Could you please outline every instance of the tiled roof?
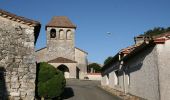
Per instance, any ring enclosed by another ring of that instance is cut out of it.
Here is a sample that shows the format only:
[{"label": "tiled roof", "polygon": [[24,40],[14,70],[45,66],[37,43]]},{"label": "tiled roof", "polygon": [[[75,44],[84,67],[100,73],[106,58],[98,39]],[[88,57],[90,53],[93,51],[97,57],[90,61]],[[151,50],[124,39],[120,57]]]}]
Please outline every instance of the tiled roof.
[{"label": "tiled roof", "polygon": [[126,59],[130,57],[132,56],[130,55],[135,55],[136,53],[137,52],[141,50],[143,50],[148,46],[152,46],[156,44],[164,44],[166,40],[170,40],[170,32],[166,33],[164,33],[160,35],[155,36],[151,37],[154,39],[152,40],[147,43],[145,43],[145,42],[136,47],[134,47],[134,49],[130,52],[129,52],[127,56],[123,57]]},{"label": "tiled roof", "polygon": [[35,42],[33,43],[36,43],[37,39],[38,38],[41,26],[40,22],[36,21],[23,17],[13,14],[9,12],[5,11],[1,9],[0,10],[0,16],[7,19],[17,22],[22,24],[27,25],[31,27],[34,27],[34,32]]},{"label": "tiled roof", "polygon": [[103,66],[102,71],[106,70],[107,68],[111,67],[112,64],[119,61],[118,59],[115,58],[118,58],[119,54],[123,54],[122,58],[120,60],[126,60],[131,57],[131,56],[136,54],[140,51],[145,49],[147,47],[152,46],[156,44],[164,44],[166,40],[170,40],[170,32],[166,32],[168,33],[164,33],[160,35],[154,36],[153,35],[152,40],[146,41],[142,43],[135,44],[126,48],[122,49],[113,57],[109,63]]},{"label": "tiled roof", "polygon": [[140,44],[136,44],[128,47],[121,50],[120,51],[119,53],[128,54],[134,50],[136,48],[142,44],[143,43],[138,43]]},{"label": "tiled roof", "polygon": [[77,63],[77,62],[66,58],[60,57],[57,58],[49,61],[47,62],[50,63]]},{"label": "tiled roof", "polygon": [[166,40],[169,40],[170,38],[170,32],[169,32],[159,35],[153,37],[154,43],[159,44],[164,44]]},{"label": "tiled roof", "polygon": [[1,9],[0,10],[0,16],[2,16],[3,17],[17,22],[31,26],[40,26],[40,22],[36,21],[23,17],[13,14],[9,12],[5,11]]},{"label": "tiled roof", "polygon": [[54,27],[67,28],[76,28],[76,26],[70,21],[68,17],[64,16],[54,16],[51,20],[46,26],[47,27]]}]

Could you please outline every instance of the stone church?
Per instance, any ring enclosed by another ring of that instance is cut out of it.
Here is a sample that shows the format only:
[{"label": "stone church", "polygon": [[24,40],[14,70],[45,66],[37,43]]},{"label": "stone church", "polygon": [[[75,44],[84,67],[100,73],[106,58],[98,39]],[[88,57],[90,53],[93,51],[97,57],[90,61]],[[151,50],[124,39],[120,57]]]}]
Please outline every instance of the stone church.
[{"label": "stone church", "polygon": [[87,52],[84,51],[76,47],[75,46],[75,35],[76,27],[67,17],[63,16],[56,16],[51,19],[51,21],[45,26],[46,32],[47,42],[47,46],[43,48],[36,51],[36,56],[37,62],[47,62],[63,72],[65,76],[65,78],[78,78],[82,79],[86,76],[87,72]]}]

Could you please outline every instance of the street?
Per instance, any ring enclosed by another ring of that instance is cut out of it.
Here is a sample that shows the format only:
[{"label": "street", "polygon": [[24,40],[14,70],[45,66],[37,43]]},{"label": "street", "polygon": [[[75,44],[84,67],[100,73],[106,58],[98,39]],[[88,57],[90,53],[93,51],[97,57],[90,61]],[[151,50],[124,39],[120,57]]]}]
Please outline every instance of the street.
[{"label": "street", "polygon": [[66,88],[64,93],[64,97],[63,100],[122,100],[118,98],[118,97],[110,95],[110,94],[102,90],[98,87],[96,86],[100,84],[100,82],[98,81],[82,80],[70,79],[66,81],[68,82],[67,83]]}]

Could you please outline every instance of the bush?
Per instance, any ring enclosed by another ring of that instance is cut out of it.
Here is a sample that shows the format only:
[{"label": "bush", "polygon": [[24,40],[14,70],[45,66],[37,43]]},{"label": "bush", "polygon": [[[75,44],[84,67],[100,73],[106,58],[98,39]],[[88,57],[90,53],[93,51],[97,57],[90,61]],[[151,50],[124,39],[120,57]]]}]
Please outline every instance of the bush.
[{"label": "bush", "polygon": [[39,67],[40,69],[38,73],[38,96],[48,99],[57,98],[61,96],[61,95],[64,91],[65,86],[66,82],[65,78],[64,77],[64,76],[61,71],[58,70],[51,65],[47,63],[43,62],[38,65],[40,65]]}]

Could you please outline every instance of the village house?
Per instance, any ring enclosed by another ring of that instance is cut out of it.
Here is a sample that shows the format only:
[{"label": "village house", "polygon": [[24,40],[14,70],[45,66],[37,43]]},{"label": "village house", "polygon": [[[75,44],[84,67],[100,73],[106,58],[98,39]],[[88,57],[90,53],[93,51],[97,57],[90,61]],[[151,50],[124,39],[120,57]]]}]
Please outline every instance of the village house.
[{"label": "village house", "polygon": [[170,96],[170,86],[169,88],[170,80],[170,70],[169,72],[170,66],[170,32],[156,36],[150,37],[141,36],[135,37],[135,45],[126,48],[121,50],[113,57],[111,61],[102,68],[102,79],[101,83],[103,86],[107,86],[116,90],[124,92],[126,94],[131,94],[145,99],[152,100],[169,100]]},{"label": "village house", "polygon": [[40,29],[41,26],[39,22],[22,17],[8,12],[0,9],[0,100],[9,100],[7,99],[14,100],[34,100],[35,92],[36,68],[35,51],[35,45]]},{"label": "village house", "polygon": [[65,78],[77,78],[84,79],[85,76],[86,78],[87,72],[87,55],[88,53],[83,50],[79,49],[80,48],[75,47],[75,37],[76,25],[75,25],[65,16],[54,16],[51,20],[46,26],[47,46],[43,48],[36,51],[36,58],[37,62],[47,62],[52,65],[56,68],[62,71],[63,71]]}]

